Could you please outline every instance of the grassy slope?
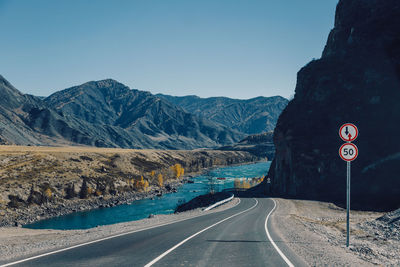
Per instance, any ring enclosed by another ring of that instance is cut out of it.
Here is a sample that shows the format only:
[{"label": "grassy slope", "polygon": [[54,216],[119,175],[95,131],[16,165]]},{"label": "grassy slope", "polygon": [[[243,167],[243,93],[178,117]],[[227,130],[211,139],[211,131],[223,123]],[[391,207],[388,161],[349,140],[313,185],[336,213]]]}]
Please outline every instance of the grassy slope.
[{"label": "grassy slope", "polygon": [[[50,202],[56,205],[68,202],[66,189],[73,184],[77,195],[85,178],[91,191],[88,198],[109,197],[124,193],[132,193],[144,191],[136,187],[142,176],[149,184],[149,189],[159,188],[158,175],[163,174],[164,184],[176,180],[176,175],[170,168],[175,164],[181,164],[187,173],[200,171],[204,168],[220,165],[226,165],[251,161],[256,159],[246,152],[214,151],[178,151],[156,150],[138,150],[86,147],[47,147],[13,146],[0,146],[0,215],[16,208],[10,206],[10,195],[18,198],[17,209],[26,209],[38,204],[28,203],[28,199],[31,194],[31,189],[36,192],[36,199],[45,202]],[[50,189],[51,197],[45,198],[45,189]],[[80,196],[76,196],[73,201],[78,201]],[[96,192],[97,188],[102,188],[102,192]]]}]

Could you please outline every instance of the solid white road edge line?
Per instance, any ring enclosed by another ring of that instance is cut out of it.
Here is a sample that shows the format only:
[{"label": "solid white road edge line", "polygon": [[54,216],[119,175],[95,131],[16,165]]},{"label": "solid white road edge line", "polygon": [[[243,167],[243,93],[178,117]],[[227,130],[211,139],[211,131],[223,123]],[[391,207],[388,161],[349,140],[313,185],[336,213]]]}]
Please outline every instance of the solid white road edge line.
[{"label": "solid white road edge line", "polygon": [[[91,244],[95,243],[122,236],[134,233],[151,229],[171,224],[180,222],[199,217],[204,216],[209,214],[211,213],[205,213],[207,214],[203,214],[180,220],[173,221],[166,223],[149,227],[118,234],[95,240],[76,245],[69,247],[57,250],[34,256],[24,259],[16,261],[1,265],[0,266],[1,267],[11,266],[17,264],[35,259],[54,254],[72,249]],[[240,204],[240,197],[238,203],[233,206],[229,209],[233,208]],[[215,213],[222,212],[220,211],[219,211]]]},{"label": "solid white road edge line", "polygon": [[177,244],[154,259],[144,266],[145,267],[149,267],[153,265],[153,264],[157,262],[171,252],[189,240],[196,236],[213,227],[227,220],[239,215],[252,209],[258,205],[258,200],[256,199],[254,199],[256,202],[253,206],[245,210],[230,216],[209,226],[198,232],[190,236]]},{"label": "solid white road edge line", "polygon": [[274,207],[273,208],[269,213],[266,218],[265,223],[265,230],[268,238],[272,244],[279,254],[289,267],[294,267],[294,266],[290,261],[283,253],[278,247],[275,243],[271,237],[271,236],[268,230],[267,223],[268,225],[268,220],[270,216],[275,209],[276,208],[276,204],[275,200],[271,198],[271,199],[274,203]]}]

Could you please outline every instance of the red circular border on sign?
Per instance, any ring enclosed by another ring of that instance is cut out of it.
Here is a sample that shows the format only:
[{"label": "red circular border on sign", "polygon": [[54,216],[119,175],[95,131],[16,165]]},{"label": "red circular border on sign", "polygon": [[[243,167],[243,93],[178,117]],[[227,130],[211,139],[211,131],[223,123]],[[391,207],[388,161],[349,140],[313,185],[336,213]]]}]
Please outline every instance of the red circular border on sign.
[{"label": "red circular border on sign", "polygon": [[[350,162],[354,160],[358,157],[358,148],[355,144],[351,143],[346,143],[342,145],[339,149],[339,154],[342,160]],[[343,146],[346,146],[344,145],[349,145],[354,147],[356,152],[355,157],[352,159],[346,159],[342,156],[341,151]]]},{"label": "red circular border on sign", "polygon": [[[339,135],[342,140],[347,142],[351,142],[355,140],[358,136],[358,129],[354,124],[350,123],[346,123],[342,125],[339,130]],[[351,126],[355,128],[356,132],[355,136],[354,137],[353,136],[351,140],[347,140],[344,138],[343,137],[341,134],[342,130],[345,126]]]}]

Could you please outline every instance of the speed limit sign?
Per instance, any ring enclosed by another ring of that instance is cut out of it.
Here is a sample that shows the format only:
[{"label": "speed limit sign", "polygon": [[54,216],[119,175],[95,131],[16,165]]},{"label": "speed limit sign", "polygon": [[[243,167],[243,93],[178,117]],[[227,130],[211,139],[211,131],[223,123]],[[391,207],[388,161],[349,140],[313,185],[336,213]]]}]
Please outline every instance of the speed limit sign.
[{"label": "speed limit sign", "polygon": [[352,161],[356,159],[358,155],[358,150],[357,146],[352,143],[345,143],[340,147],[339,152],[340,157],[345,161],[351,162]]}]

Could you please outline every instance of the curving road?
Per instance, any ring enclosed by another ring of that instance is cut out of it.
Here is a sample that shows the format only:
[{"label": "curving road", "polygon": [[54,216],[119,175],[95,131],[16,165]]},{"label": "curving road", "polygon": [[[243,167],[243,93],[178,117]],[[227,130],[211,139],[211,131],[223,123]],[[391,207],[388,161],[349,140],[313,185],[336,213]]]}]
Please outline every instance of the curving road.
[{"label": "curving road", "polygon": [[166,225],[122,235],[61,251],[51,252],[46,255],[39,255],[30,259],[24,259],[3,266],[127,266],[259,266],[304,266],[303,262],[288,248],[284,242],[280,242],[267,216],[274,210],[275,203],[272,199],[264,198],[241,198],[239,204],[227,210],[197,217]]}]

